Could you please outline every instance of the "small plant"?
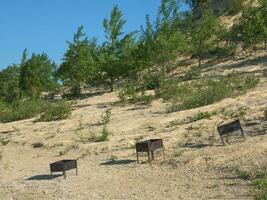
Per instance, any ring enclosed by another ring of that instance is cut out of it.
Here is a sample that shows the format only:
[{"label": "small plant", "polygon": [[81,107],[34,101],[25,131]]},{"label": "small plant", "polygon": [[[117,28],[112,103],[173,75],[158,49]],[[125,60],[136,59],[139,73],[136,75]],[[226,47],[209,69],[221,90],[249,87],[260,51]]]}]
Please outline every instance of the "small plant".
[{"label": "small plant", "polygon": [[101,134],[100,136],[96,136],[96,135],[95,133],[91,133],[91,137],[90,137],[89,141],[96,142],[101,142],[108,141],[109,132],[106,125],[104,125],[103,130],[102,128]]},{"label": "small plant", "polygon": [[106,125],[107,124],[110,122],[111,114],[112,114],[112,110],[113,109],[109,108],[107,109],[106,109],[104,113],[101,117],[102,119],[102,123]]},{"label": "small plant", "polygon": [[204,119],[209,119],[214,115],[216,115],[216,112],[198,112],[195,116],[191,117],[188,118],[189,123],[198,121]]},{"label": "small plant", "polygon": [[10,141],[8,139],[0,138],[0,145],[3,146],[7,145]]},{"label": "small plant", "polygon": [[36,142],[38,143],[33,143],[32,146],[34,148],[40,148],[44,146],[44,144],[40,142]]}]

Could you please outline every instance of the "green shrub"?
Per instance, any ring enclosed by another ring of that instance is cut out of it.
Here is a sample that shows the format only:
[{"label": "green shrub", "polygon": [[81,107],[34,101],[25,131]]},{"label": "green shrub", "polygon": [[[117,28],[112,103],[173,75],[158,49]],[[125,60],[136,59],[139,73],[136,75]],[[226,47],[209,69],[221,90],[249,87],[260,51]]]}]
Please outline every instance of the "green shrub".
[{"label": "green shrub", "polygon": [[153,98],[153,97],[149,95],[145,95],[144,89],[141,83],[138,85],[135,83],[131,82],[127,82],[122,89],[121,89],[119,93],[119,97],[123,103],[126,103],[135,104],[139,103],[147,105],[151,103]]},{"label": "green shrub", "polygon": [[230,0],[229,3],[228,14],[231,15],[235,15],[242,11],[242,10],[244,7],[244,0]]},{"label": "green shrub", "polygon": [[194,108],[211,104],[215,102],[229,97],[234,97],[243,94],[248,90],[256,86],[259,82],[259,78],[253,75],[241,75],[236,74],[226,77],[213,78],[207,79],[201,79],[189,82],[182,83],[176,80],[168,80],[164,82],[160,88],[156,91],[156,95],[172,102],[172,105],[168,108],[168,112],[172,112],[182,110]]},{"label": "green shrub", "polygon": [[58,103],[52,104],[51,106],[47,108],[47,110],[43,113],[41,115],[39,119],[37,120],[40,122],[56,121],[66,119],[70,117],[71,113],[71,107],[69,103],[64,102],[60,102]]},{"label": "green shrub", "polygon": [[213,112],[198,112],[195,116],[191,117],[188,118],[189,122],[193,122],[198,121],[204,119],[209,119],[214,115],[217,113]]},{"label": "green shrub", "polygon": [[223,108],[218,111],[220,113],[226,118],[234,119],[237,118],[242,118],[240,119],[244,118],[244,117],[247,113],[247,108],[243,107],[240,107],[236,110],[232,110]]},{"label": "green shrub", "polygon": [[106,125],[104,125],[103,130],[102,128],[101,134],[100,136],[96,136],[96,135],[95,133],[91,133],[90,141],[95,142],[101,142],[108,141],[109,132]]},{"label": "green shrub", "polygon": [[10,104],[5,103],[1,102],[0,105],[0,122],[5,123],[19,120],[32,118],[45,111],[51,106],[51,103],[47,101],[39,99],[25,99],[27,100],[22,100],[16,101]]}]

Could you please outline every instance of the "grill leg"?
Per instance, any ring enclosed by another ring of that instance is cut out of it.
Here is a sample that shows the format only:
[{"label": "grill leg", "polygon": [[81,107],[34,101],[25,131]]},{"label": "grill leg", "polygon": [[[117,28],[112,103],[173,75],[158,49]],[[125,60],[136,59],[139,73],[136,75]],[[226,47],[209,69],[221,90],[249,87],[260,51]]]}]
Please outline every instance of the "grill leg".
[{"label": "grill leg", "polygon": [[78,167],[76,165],[76,175],[78,175]]},{"label": "grill leg", "polygon": [[51,170],[50,173],[51,179],[53,179],[53,175]]},{"label": "grill leg", "polygon": [[151,151],[151,155],[153,161],[154,159],[154,151]]},{"label": "grill leg", "polygon": [[165,154],[164,145],[162,148],[163,156],[164,160],[165,158]]},{"label": "grill leg", "polygon": [[148,161],[151,162],[150,154],[150,150],[147,151],[148,155]]},{"label": "grill leg", "polygon": [[67,171],[63,170],[64,179],[66,179],[66,172]]},{"label": "grill leg", "polygon": [[223,138],[220,134],[220,137],[224,146],[225,146],[225,143]]},{"label": "grill leg", "polygon": [[136,151],[137,161],[138,165],[139,163],[139,155],[138,151]]}]

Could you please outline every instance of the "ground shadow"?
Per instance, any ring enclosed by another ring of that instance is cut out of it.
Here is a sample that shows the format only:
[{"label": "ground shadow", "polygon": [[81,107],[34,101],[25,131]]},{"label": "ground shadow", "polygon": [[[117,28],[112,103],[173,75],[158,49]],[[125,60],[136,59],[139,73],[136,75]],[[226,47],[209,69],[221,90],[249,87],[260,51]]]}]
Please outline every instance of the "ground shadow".
[{"label": "ground shadow", "polygon": [[27,180],[54,180],[52,179],[62,176],[64,175],[60,174],[53,175],[53,178],[51,176],[51,175],[46,174],[42,174],[40,175],[36,175],[26,179]]},{"label": "ground shadow", "polygon": [[211,145],[208,144],[194,143],[186,143],[186,145],[185,143],[183,147],[190,148],[204,148]]},{"label": "ground shadow", "polygon": [[102,163],[99,165],[125,165],[130,164],[136,162],[136,160],[124,159],[126,160],[109,160]]},{"label": "ground shadow", "polygon": [[231,69],[235,68],[246,67],[250,65],[257,64],[265,64],[267,61],[267,55],[266,55],[253,59],[244,60],[240,62],[238,62],[234,64],[226,64],[222,66],[222,68],[227,69]]}]

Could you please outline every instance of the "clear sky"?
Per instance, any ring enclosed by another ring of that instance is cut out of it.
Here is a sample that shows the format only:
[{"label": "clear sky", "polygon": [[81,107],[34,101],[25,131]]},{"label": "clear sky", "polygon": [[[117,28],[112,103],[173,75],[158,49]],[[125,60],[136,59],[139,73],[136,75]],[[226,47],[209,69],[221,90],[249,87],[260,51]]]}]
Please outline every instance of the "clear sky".
[{"label": "clear sky", "polygon": [[124,18],[128,20],[124,29],[125,32],[136,30],[145,23],[145,15],[148,14],[154,19],[161,0],[0,0],[0,70],[14,63],[19,63],[23,49],[27,48],[29,54],[33,52],[40,53],[45,52],[54,61],[59,64],[67,47],[66,40],[71,41],[75,32],[80,25],[84,26],[86,32],[89,37],[96,36],[99,42],[104,41],[104,36],[102,24],[104,17],[109,17],[111,11],[114,5],[118,4],[123,13]]}]

